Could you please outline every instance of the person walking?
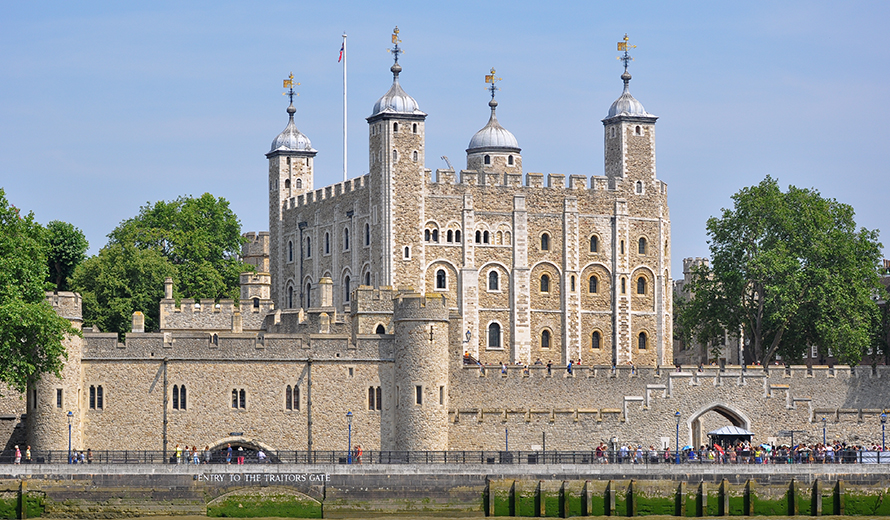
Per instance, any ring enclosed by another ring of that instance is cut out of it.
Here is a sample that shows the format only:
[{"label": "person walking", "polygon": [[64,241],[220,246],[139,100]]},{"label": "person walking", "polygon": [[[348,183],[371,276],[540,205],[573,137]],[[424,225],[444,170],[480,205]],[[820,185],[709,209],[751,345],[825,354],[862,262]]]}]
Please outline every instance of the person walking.
[{"label": "person walking", "polygon": [[259,448],[257,455],[258,461],[261,465],[262,464],[266,462],[266,455],[261,448],[260,450]]},{"label": "person walking", "polygon": [[243,447],[239,446],[238,450],[237,463],[239,465],[243,465],[245,460]]},{"label": "person walking", "polygon": [[174,450],[175,454],[176,464],[179,465],[182,463],[182,449],[179,444],[176,444]]},{"label": "person walking", "polygon": [[26,448],[25,453],[25,463],[30,465],[31,461],[31,448],[29,444]]},{"label": "person walking", "polygon": [[226,462],[227,464],[231,464],[232,457],[233,451],[231,445],[232,444],[227,444],[226,457]]},{"label": "person walking", "polygon": [[22,454],[18,445],[15,445],[15,459],[14,464],[19,465],[17,464],[21,464],[21,462]]},{"label": "person walking", "polygon": [[211,452],[209,448],[209,445],[205,445],[205,447],[203,453],[204,460],[203,464],[210,464],[211,462]]}]

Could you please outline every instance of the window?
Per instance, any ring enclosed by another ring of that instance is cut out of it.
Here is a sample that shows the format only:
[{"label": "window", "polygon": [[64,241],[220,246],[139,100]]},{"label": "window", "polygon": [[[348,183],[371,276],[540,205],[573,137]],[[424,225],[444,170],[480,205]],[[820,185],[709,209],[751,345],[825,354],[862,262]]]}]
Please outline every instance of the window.
[{"label": "window", "polygon": [[443,269],[436,270],[436,289],[446,289],[447,287],[446,282],[447,284],[446,274]]},{"label": "window", "polygon": [[488,348],[501,348],[501,326],[497,323],[491,323],[488,327]]},{"label": "window", "polygon": [[377,410],[381,410],[382,408],[382,392],[381,387],[377,386],[375,390],[376,398],[376,404]]},{"label": "window", "polygon": [[325,233],[324,254],[330,254],[330,235],[329,233]]},{"label": "window", "polygon": [[56,404],[57,408],[63,408],[62,389],[57,389],[56,394]]},{"label": "window", "polygon": [[345,228],[343,233],[344,243],[344,250],[348,251],[350,249],[349,236],[349,229]]},{"label": "window", "polygon": [[445,397],[445,387],[443,386],[439,386],[439,403],[440,405],[444,405]]},{"label": "window", "polygon": [[430,229],[426,229],[424,233],[424,239],[426,242],[430,242],[431,240],[431,231]]},{"label": "window", "polygon": [[[258,297],[254,297],[252,300],[254,310],[255,309],[259,309],[260,305],[260,300]],[[215,335],[214,335],[215,337],[217,336]]]},{"label": "window", "polygon": [[461,241],[461,234],[460,230],[456,230],[455,233],[455,242],[460,243]]},{"label": "window", "polygon": [[246,393],[245,389],[232,389],[232,409],[246,409]]},{"label": "window", "polygon": [[598,292],[598,280],[597,276],[594,275],[589,278],[589,293],[590,293],[594,294]]},{"label": "window", "polygon": [[288,245],[288,262],[293,262],[294,258],[293,242],[289,240]]},{"label": "window", "polygon": [[399,126],[398,122],[394,122],[393,125],[393,132],[398,132],[398,128]]},{"label": "window", "polygon": [[635,190],[637,194],[642,194],[643,192],[643,186],[641,181],[637,181],[635,185]]},{"label": "window", "polygon": [[481,231],[479,231],[477,230],[475,234],[475,242],[477,243],[481,243]]},{"label": "window", "polygon": [[625,251],[625,244],[624,240],[621,240],[620,243],[620,254],[622,254],[623,255]]},{"label": "window", "polygon": [[383,324],[378,324],[375,331],[375,334],[381,334],[379,335],[386,334],[385,328]]},{"label": "window", "polygon": [[638,349],[643,350],[647,348],[647,336],[645,332],[640,332],[638,338]]},{"label": "window", "polygon": [[302,180],[298,178],[295,182],[295,185],[297,189],[301,189],[302,187]]},{"label": "window", "polygon": [[621,293],[624,294],[626,293],[626,279],[622,277],[621,280]]},{"label": "window", "polygon": [[306,285],[306,289],[305,296],[306,303],[305,307],[306,309],[311,308],[311,283],[307,283]]},{"label": "window", "polygon": [[594,331],[591,336],[591,348],[594,349],[600,349],[601,347],[601,335],[599,331]]},{"label": "window", "polygon": [[549,349],[551,345],[551,332],[546,329],[541,332],[540,341],[540,348],[545,349]]},{"label": "window", "polygon": [[369,224],[366,223],[365,226],[364,241],[364,245],[369,247],[370,243],[370,229]]},{"label": "window", "polygon": [[[101,385],[95,386],[91,385],[89,389],[89,409],[104,409],[103,398],[103,388]],[[174,386],[174,400],[175,398],[175,390],[176,386]]]},{"label": "window", "polygon": [[311,238],[307,236],[306,241],[306,256],[307,258],[311,258]]},{"label": "window", "polygon": [[415,404],[418,405],[422,405],[423,403],[423,396],[422,387],[421,385],[417,385],[416,387],[415,385]]},{"label": "window", "polygon": [[507,160],[508,165],[514,165],[514,157],[511,155],[508,156],[508,162]]},{"label": "window", "polygon": [[641,255],[645,255],[647,250],[647,242],[646,238],[642,237],[641,237],[638,242],[638,254]]},{"label": "window", "polygon": [[344,277],[344,301],[349,303],[350,299],[350,284],[351,280],[349,276]]},{"label": "window", "polygon": [[640,126],[636,126],[635,129],[635,134],[637,135],[641,135],[641,128]]},{"label": "window", "polygon": [[432,232],[432,240],[434,243],[438,243],[439,241],[439,234],[438,229],[433,229]]},{"label": "window", "polygon": [[486,165],[490,165],[491,163],[491,159],[490,155],[485,155],[484,158],[484,164]]},{"label": "window", "polygon": [[637,294],[642,295],[646,294],[646,280],[644,277],[640,276],[637,281]]},{"label": "window", "polygon": [[[187,406],[186,405],[186,389],[184,385],[180,386],[174,384],[172,394],[172,408],[176,410],[186,410]],[[92,395],[92,388],[91,393]]]},{"label": "window", "polygon": [[293,287],[288,287],[287,294],[287,307],[289,308],[293,308]]},{"label": "window", "polygon": [[417,134],[418,128],[417,123],[413,123],[412,126],[412,133]]},{"label": "window", "polygon": [[368,410],[382,410],[382,392],[381,387],[377,386],[378,387],[371,386],[368,390]]},{"label": "window", "polygon": [[416,162],[418,161],[419,157],[419,155],[417,151],[413,151],[413,161]]},{"label": "window", "polygon": [[483,232],[483,243],[488,244],[490,243],[490,236],[488,231],[487,230]]},{"label": "window", "polygon": [[570,291],[573,292],[576,290],[576,279],[574,275],[572,275],[570,279]]},{"label": "window", "polygon": [[542,250],[546,251],[550,249],[550,238],[549,234],[545,233],[541,235],[541,250]]},{"label": "window", "polygon": [[291,185],[290,179],[286,179],[284,185],[285,183],[285,189],[290,189]]},{"label": "window", "polygon": [[370,272],[366,272],[365,274],[364,281],[364,285],[369,286],[371,286],[371,277]]},{"label": "window", "polygon": [[398,160],[398,154],[397,150],[393,149],[392,152],[392,160],[393,162],[397,162]]},{"label": "window", "polygon": [[406,246],[405,248],[404,246],[403,257],[405,259],[410,259],[411,255],[410,254],[410,246]]},{"label": "window", "polygon": [[549,275],[545,274],[543,274],[540,279],[540,292],[549,292],[550,290],[550,279]]},{"label": "window", "polygon": [[590,246],[589,248],[590,252],[594,253],[598,252],[598,236],[594,235],[590,237]]},{"label": "window", "polygon": [[285,398],[285,410],[300,410],[300,391],[298,386],[294,385],[293,387],[289,385],[286,387]]},{"label": "window", "polygon": [[493,270],[488,273],[488,291],[499,291],[499,276],[497,271]]}]

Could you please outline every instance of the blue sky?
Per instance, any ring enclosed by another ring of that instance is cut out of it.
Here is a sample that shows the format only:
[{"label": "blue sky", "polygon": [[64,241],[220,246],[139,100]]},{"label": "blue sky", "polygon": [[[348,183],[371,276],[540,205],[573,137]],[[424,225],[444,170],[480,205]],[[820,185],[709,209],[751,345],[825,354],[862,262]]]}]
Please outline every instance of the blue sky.
[{"label": "blue sky", "polygon": [[208,192],[228,199],[246,231],[268,229],[265,151],[287,122],[281,82],[291,71],[299,82],[296,121],[316,149],[316,188],[342,179],[342,75],[337,59],[343,31],[349,35],[349,177],[368,171],[366,116],[391,83],[389,35],[398,24],[403,47],[401,84],[427,114],[427,168],[444,168],[443,154],[458,168],[465,167],[465,149],[472,135],[487,122],[489,110],[483,77],[492,66],[502,78],[497,117],[520,141],[525,172],[603,175],[602,119],[622,89],[616,44],[627,32],[634,45],[631,92],[657,117],[657,176],[668,183],[672,222],[674,279],[681,277],[682,257],[707,255],[705,220],[731,205],[730,195],[771,175],[784,186],[812,187],[855,208],[860,227],[887,228],[890,75],[890,4],[883,2],[415,2],[57,2],[37,8],[29,2],[4,2],[0,8],[0,184],[13,204],[34,212],[41,223],[56,219],[70,222],[85,231],[93,253],[106,244],[106,234],[145,203]]}]

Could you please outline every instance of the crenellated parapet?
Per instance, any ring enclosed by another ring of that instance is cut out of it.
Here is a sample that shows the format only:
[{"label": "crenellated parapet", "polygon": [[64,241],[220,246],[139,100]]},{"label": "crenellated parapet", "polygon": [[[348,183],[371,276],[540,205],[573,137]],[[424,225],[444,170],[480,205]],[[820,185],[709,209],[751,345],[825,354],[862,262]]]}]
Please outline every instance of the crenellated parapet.
[{"label": "crenellated parapet", "polygon": [[[568,175],[552,173],[545,176],[543,173],[531,172],[525,174],[523,183],[523,175],[519,173],[490,172],[484,169],[480,170],[461,170],[459,180],[453,169],[436,169],[435,175],[427,174],[428,183],[434,184],[466,186],[495,186],[517,188],[539,188],[562,189],[570,192],[579,190],[602,191],[615,191],[620,189],[623,181],[619,179],[610,183],[608,178],[604,176],[589,176],[577,174]],[[659,192],[664,196],[667,192],[667,184],[662,181],[656,181]]]},{"label": "crenellated parapet", "polygon": [[348,180],[321,188],[286,200],[283,209],[286,210],[306,206],[324,201],[330,201],[342,195],[356,192],[367,188],[368,184],[368,174],[360,177]]}]

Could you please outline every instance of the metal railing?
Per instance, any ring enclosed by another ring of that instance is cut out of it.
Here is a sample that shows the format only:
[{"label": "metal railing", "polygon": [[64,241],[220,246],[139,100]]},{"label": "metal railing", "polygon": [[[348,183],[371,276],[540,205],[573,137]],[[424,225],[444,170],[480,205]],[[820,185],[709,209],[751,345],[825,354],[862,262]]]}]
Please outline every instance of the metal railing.
[{"label": "metal railing", "polygon": [[[733,455],[715,455],[713,459],[696,453],[681,452],[679,457],[674,453],[643,451],[641,455],[633,451],[387,451],[365,451],[359,455],[354,451],[350,457],[348,451],[311,451],[285,450],[265,452],[265,460],[260,462],[257,449],[245,447],[240,453],[235,446],[230,457],[226,449],[213,449],[208,454],[199,450],[197,454],[198,464],[239,464],[239,453],[243,458],[243,464],[319,464],[323,465],[356,464],[472,464],[491,465],[512,464],[516,465],[561,464],[591,465],[604,464],[650,465],[697,464],[702,465],[731,464],[890,464],[890,451],[841,450],[830,457],[811,457],[805,452],[788,452],[765,454],[758,457],[752,452],[743,452]],[[23,452],[21,464],[194,464],[194,455],[187,451],[178,459],[173,451],[168,451],[166,459],[161,451],[145,450],[92,450],[88,451],[73,451],[70,463],[67,451],[32,451],[30,460],[26,460]],[[14,464],[15,450],[0,451],[0,464]]]}]

